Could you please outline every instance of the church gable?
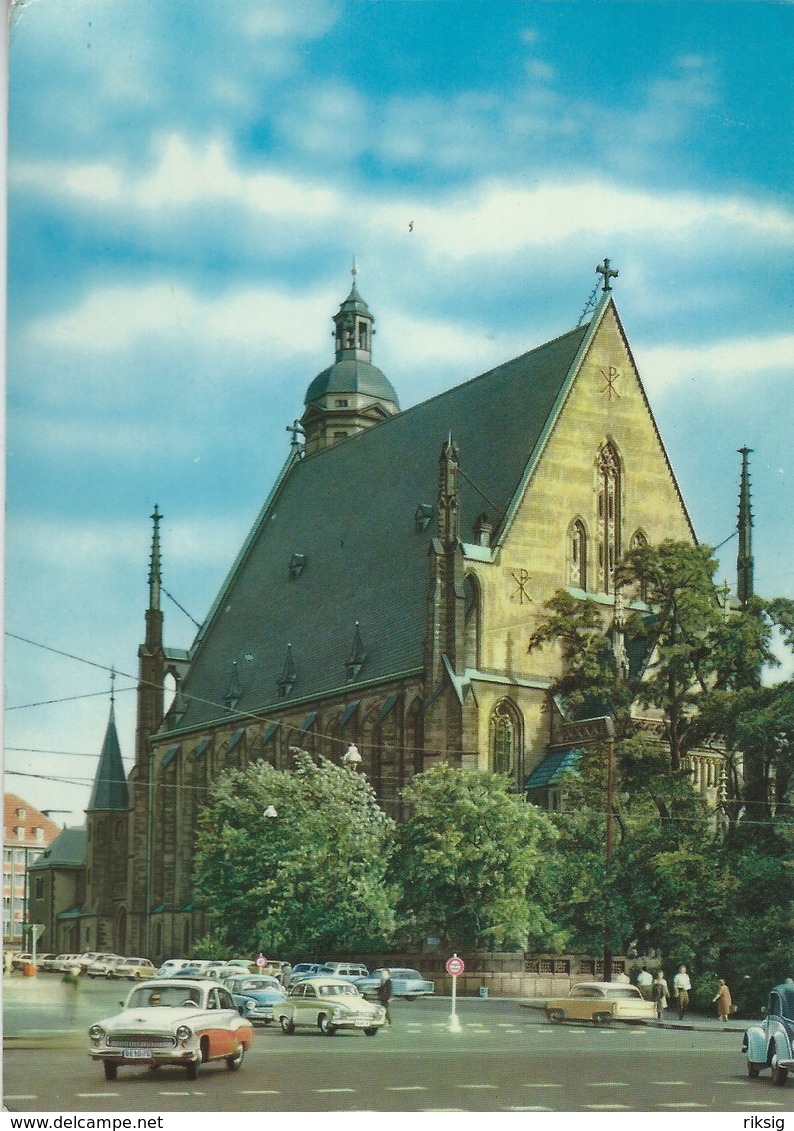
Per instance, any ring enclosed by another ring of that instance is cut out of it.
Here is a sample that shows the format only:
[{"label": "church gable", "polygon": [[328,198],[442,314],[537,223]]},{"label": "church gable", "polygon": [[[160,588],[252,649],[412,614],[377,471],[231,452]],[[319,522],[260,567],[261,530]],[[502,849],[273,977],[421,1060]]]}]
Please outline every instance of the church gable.
[{"label": "church gable", "polygon": [[[614,567],[621,553],[642,542],[654,543],[666,538],[694,540],[695,536],[616,311],[610,298],[600,309],[543,442],[538,449],[503,536],[495,572],[503,579],[494,610],[506,629],[515,619],[520,601],[529,631],[534,626],[545,602],[558,587],[583,591],[607,604],[612,601]],[[541,653],[521,658],[525,675],[553,675],[537,668],[548,661]],[[496,624],[495,640],[500,640],[500,624]],[[501,658],[494,653],[491,661],[498,666]]]}]

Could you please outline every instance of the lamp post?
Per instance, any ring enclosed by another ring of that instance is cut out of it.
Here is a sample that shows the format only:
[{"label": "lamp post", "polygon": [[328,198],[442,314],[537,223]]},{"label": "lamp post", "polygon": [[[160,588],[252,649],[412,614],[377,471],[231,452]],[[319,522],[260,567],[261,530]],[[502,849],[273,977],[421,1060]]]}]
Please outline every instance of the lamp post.
[{"label": "lamp post", "polygon": [[[612,853],[613,827],[614,762],[615,722],[613,716],[605,716],[604,721],[604,727],[607,737],[607,776],[606,799],[606,839],[605,862],[605,877],[608,881]],[[605,921],[604,931],[603,980],[611,983],[612,975],[611,933],[607,922]],[[605,906],[605,920],[607,916],[607,910]]]}]

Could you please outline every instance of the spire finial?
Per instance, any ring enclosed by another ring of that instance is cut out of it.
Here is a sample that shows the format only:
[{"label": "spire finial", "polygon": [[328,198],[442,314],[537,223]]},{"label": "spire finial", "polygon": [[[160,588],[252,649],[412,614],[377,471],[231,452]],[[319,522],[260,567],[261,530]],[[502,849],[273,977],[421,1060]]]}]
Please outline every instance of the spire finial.
[{"label": "spire finial", "polygon": [[605,258],[602,265],[597,265],[595,271],[603,277],[603,285],[602,290],[605,292],[612,290],[611,286],[610,279],[618,277],[619,272],[610,268],[610,260]]},{"label": "spire finial", "polygon": [[752,550],[752,529],[753,521],[751,507],[749,464],[748,456],[754,450],[745,446],[738,450],[742,458],[738,520],[737,526],[739,539],[737,558],[737,595],[742,607],[746,607],[748,601],[754,592],[754,566]]},{"label": "spire finial", "polygon": [[159,511],[156,503],[151,517],[153,524],[152,548],[150,562],[149,581],[150,599],[149,603],[150,609],[159,610],[160,606],[161,566],[160,555],[159,526],[162,516]]},{"label": "spire finial", "polygon": [[112,709],[115,701],[115,688],[114,688],[116,676],[115,667],[111,669],[110,681],[111,679],[111,686],[110,699],[111,707]]},{"label": "spire finial", "polygon": [[354,284],[358,271],[356,257],[354,253],[352,260],[351,275],[353,276]]}]

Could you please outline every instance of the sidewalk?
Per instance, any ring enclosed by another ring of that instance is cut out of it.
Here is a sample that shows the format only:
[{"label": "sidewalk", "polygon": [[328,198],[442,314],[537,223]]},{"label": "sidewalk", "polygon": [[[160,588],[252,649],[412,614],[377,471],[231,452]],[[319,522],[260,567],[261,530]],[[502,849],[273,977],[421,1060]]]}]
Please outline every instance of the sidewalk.
[{"label": "sidewalk", "polygon": [[[704,1016],[696,1014],[686,1014],[683,1020],[679,1020],[675,1010],[668,1010],[667,1015],[661,1020],[616,1021],[615,1023],[635,1025],[642,1025],[671,1030],[706,1031],[715,1031],[731,1033],[742,1033],[753,1022],[736,1018],[723,1023],[715,1016]],[[545,1013],[545,999],[526,999],[519,1002],[523,1007],[538,1010]],[[562,1024],[572,1024],[576,1023],[571,1021]]]}]

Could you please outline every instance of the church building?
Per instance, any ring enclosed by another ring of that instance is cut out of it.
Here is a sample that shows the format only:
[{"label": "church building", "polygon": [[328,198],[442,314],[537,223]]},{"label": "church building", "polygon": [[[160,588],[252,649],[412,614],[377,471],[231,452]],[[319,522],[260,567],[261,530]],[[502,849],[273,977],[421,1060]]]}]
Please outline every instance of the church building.
[{"label": "church building", "polygon": [[[667,538],[695,541],[695,533],[652,412],[613,295],[607,259],[600,300],[587,321],[511,360],[404,411],[392,382],[373,362],[373,315],[354,282],[335,316],[335,359],[307,385],[303,416],[293,427],[290,453],[189,651],[164,644],[158,509],[154,511],[145,638],[140,648],[136,759],[127,783],[118,780],[112,731],[103,759],[114,765],[112,785],[95,790],[87,817],[89,859],[84,914],[93,947],[153,958],[185,954],[206,928],[205,911],[194,905],[191,878],[197,814],[220,772],[261,760],[288,770],[295,745],[339,762],[350,749],[387,812],[400,820],[402,786],[440,760],[478,771],[505,773],[537,803],[554,804],[554,776],[571,744],[548,690],[560,667],[555,649],[528,652],[527,644],[548,599],[560,588],[603,607],[606,630],[616,614],[613,572],[623,550]],[[719,755],[696,781],[716,798]],[[169,675],[177,690],[166,713],[164,686]]]}]

